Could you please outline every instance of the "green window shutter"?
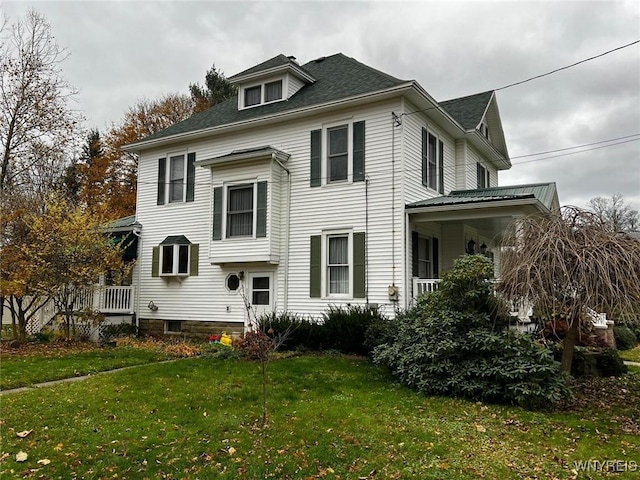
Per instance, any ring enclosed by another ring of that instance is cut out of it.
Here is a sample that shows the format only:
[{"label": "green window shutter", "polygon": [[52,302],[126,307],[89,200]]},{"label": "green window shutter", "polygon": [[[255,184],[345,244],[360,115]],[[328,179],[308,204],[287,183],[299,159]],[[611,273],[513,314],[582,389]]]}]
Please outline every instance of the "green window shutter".
[{"label": "green window shutter", "polygon": [[256,237],[267,237],[267,181],[263,181],[257,183],[257,214]]},{"label": "green window shutter", "polygon": [[222,240],[222,203],[223,187],[215,187],[213,194],[213,231],[212,240]]},{"label": "green window shutter", "polygon": [[158,161],[158,173],[157,196],[157,205],[161,205],[165,204],[165,192],[166,188],[165,184],[166,180],[166,159],[161,157]]},{"label": "green window shutter", "polygon": [[353,283],[353,298],[366,298],[366,241],[364,232],[358,232],[353,234]]},{"label": "green window shutter", "polygon": [[439,181],[439,190],[438,188],[439,193],[444,194],[444,145],[442,141],[439,141],[439,154],[438,165],[439,177],[438,175]]},{"label": "green window shutter", "polygon": [[196,153],[189,153],[187,156],[187,174],[186,197],[186,202],[194,202],[195,184],[195,161]]},{"label": "green window shutter", "polygon": [[315,130],[311,132],[311,148],[310,171],[310,186],[313,187],[321,186],[321,130]]},{"label": "green window shutter", "polygon": [[353,123],[353,181],[356,182],[365,180],[365,122],[363,121]]},{"label": "green window shutter", "polygon": [[310,236],[310,298],[321,298],[321,273],[322,269],[321,260],[321,236]]},{"label": "green window shutter", "polygon": [[424,128],[422,128],[422,149],[421,153],[422,157],[422,182],[424,186],[428,186],[428,180],[427,176],[428,172],[428,157],[427,130]]},{"label": "green window shutter", "polygon": [[418,257],[419,241],[419,237],[418,232],[412,230],[411,234],[412,256],[412,277],[419,277],[419,264]]},{"label": "green window shutter", "polygon": [[439,278],[439,239],[434,237],[432,240],[432,248],[433,278]]},{"label": "green window shutter", "polygon": [[190,249],[190,255],[189,276],[198,276],[199,256],[199,244],[191,244]]},{"label": "green window shutter", "polygon": [[152,250],[152,277],[159,277],[159,258],[160,248],[159,246],[155,246]]}]

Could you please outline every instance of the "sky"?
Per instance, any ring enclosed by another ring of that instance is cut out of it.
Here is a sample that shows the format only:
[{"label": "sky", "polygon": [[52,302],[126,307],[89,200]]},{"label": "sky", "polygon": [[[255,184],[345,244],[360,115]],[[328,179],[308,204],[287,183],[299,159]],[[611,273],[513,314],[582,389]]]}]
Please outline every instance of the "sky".
[{"label": "sky", "polygon": [[[65,78],[79,90],[74,106],[86,116],[86,127],[104,131],[140,99],[153,99],[172,92],[188,93],[189,83],[204,83],[205,72],[214,64],[228,77],[281,53],[295,56],[300,64],[339,52],[398,78],[417,81],[432,97],[439,101],[496,89],[584,60],[640,39],[640,1],[439,2],[309,2],[287,1],[237,2],[108,2],[6,1],[0,4],[0,11],[11,23],[33,7],[46,17],[59,44],[67,48],[70,56],[61,66]],[[498,177],[501,185],[556,181],[561,205],[586,207],[589,199],[619,192],[634,209],[640,210],[640,43],[550,75],[496,92],[498,104],[513,168]],[[595,143],[597,145],[534,156],[521,156]]]}]

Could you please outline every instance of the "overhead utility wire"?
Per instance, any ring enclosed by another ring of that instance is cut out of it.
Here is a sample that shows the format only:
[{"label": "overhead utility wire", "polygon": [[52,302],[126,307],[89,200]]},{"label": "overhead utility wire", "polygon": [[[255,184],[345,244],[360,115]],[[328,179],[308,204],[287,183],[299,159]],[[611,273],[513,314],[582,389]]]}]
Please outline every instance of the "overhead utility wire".
[{"label": "overhead utility wire", "polygon": [[611,53],[631,46],[640,43],[640,39],[630,43],[610,50],[602,53],[574,63],[536,76],[495,89],[495,91],[501,90],[525,83],[558,72],[601,57]]},{"label": "overhead utility wire", "polygon": [[623,144],[640,140],[640,138],[636,138],[632,139],[597,147],[595,147],[588,149],[576,151],[553,156],[534,159],[514,163],[513,165],[517,165],[550,159],[562,157],[581,153],[600,149],[605,148],[612,146]]},{"label": "overhead utility wire", "polygon": [[[596,142],[569,147],[530,154],[515,156],[511,156],[510,159],[512,160],[516,159],[541,155],[575,149],[599,144],[612,142],[629,138],[636,137],[640,135],[640,133],[636,133],[636,134],[625,136],[615,138]],[[525,163],[523,162],[516,162],[519,163]],[[589,151],[588,149],[583,151]],[[625,141],[621,143],[626,143]]]},{"label": "overhead utility wire", "polygon": [[[489,91],[495,91],[502,90],[525,83],[529,82],[533,80],[559,72],[589,61],[593,60],[611,53],[634,45],[640,43],[640,39],[635,41],[618,47],[602,53],[559,68],[521,81],[510,84],[497,88],[486,90]],[[402,113],[396,117],[398,121],[404,116],[425,112],[431,110],[439,109],[443,108],[439,105],[437,106],[431,107],[411,112]]]}]

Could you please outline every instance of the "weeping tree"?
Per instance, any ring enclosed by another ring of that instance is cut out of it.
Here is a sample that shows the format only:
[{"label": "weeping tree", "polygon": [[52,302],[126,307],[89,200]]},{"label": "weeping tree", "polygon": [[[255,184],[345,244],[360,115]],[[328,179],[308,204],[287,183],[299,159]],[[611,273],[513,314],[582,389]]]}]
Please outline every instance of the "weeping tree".
[{"label": "weeping tree", "polygon": [[509,301],[532,300],[541,316],[551,318],[561,313],[567,317],[568,331],[564,340],[561,364],[562,371],[570,373],[574,349],[581,325],[588,318],[585,314],[588,308],[601,312],[640,315],[640,241],[624,233],[614,233],[596,214],[574,207],[564,207],[559,214],[544,216],[529,216],[514,222],[506,234],[502,244],[501,278],[497,288]]}]

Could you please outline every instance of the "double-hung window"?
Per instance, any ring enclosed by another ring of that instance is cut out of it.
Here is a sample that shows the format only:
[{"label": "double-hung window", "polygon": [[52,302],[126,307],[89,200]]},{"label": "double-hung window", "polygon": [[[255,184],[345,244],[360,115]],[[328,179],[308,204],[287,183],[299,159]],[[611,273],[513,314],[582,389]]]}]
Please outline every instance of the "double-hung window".
[{"label": "double-hung window", "polygon": [[237,238],[255,238],[266,237],[267,233],[267,181],[246,183],[215,187],[213,193],[213,240],[219,240]]},{"label": "double-hung window", "polygon": [[366,298],[366,273],[365,232],[341,231],[327,231],[321,235],[315,235],[310,237],[310,297],[314,298]]},{"label": "double-hung window", "polygon": [[169,203],[191,202],[194,201],[195,185],[195,152],[185,154],[172,154],[167,157],[158,159],[158,175],[157,198],[157,204],[162,205]]},{"label": "double-hung window", "polygon": [[185,167],[185,160],[184,155],[179,155],[175,156],[171,156],[170,159],[169,191],[169,202],[182,202],[184,199],[184,189]]},{"label": "double-hung window", "polygon": [[419,278],[431,278],[431,254],[430,239],[422,237],[418,237],[418,274]]},{"label": "double-hung window", "polygon": [[327,274],[328,284],[327,291],[330,296],[336,294],[348,294],[350,281],[349,262],[349,235],[331,235],[327,237]]},{"label": "double-hung window", "polygon": [[477,163],[477,188],[490,188],[490,174],[489,170],[485,168],[481,163]]},{"label": "double-hung window", "polygon": [[327,130],[327,174],[328,182],[346,181],[348,178],[348,163],[349,158],[348,149],[348,134],[349,130],[348,125],[342,125]]},{"label": "double-hung window", "polygon": [[443,194],[444,192],[444,142],[438,139],[436,135],[424,128],[422,130],[422,182],[424,186]]},{"label": "double-hung window", "polygon": [[227,238],[253,235],[254,201],[254,184],[245,184],[247,185],[229,186],[227,193],[227,227],[226,234]]},{"label": "double-hung window", "polygon": [[311,131],[310,142],[310,187],[316,187],[333,183],[360,182],[365,181],[365,121],[326,126],[321,129]]}]

